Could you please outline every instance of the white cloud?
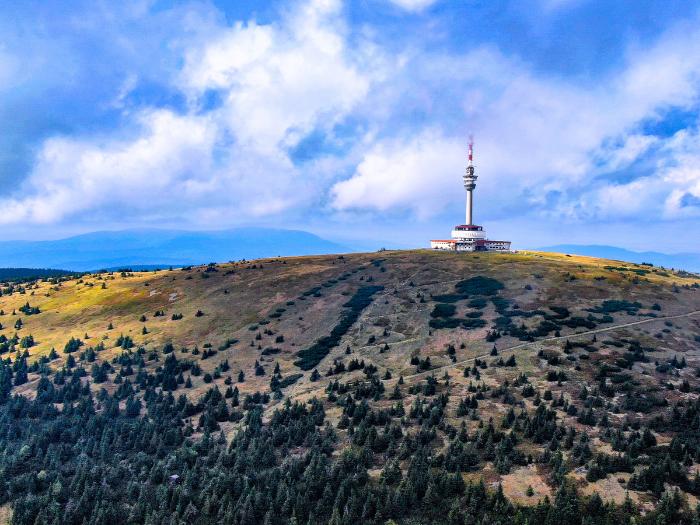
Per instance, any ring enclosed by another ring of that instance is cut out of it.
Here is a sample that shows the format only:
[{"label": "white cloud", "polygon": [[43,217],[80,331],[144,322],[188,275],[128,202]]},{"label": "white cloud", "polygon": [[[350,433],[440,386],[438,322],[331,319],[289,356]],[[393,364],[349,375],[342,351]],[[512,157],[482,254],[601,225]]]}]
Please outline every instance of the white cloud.
[{"label": "white cloud", "polygon": [[1,222],[23,222],[50,223],[74,214],[103,207],[118,206],[125,211],[139,210],[146,214],[162,205],[171,205],[173,198],[185,199],[197,193],[198,178],[206,173],[211,164],[211,151],[215,135],[210,123],[204,118],[179,116],[163,109],[140,115],[139,136],[130,140],[112,140],[100,144],[64,138],[51,139],[44,144],[35,168],[25,188],[25,197],[10,199],[6,204],[8,212],[2,215]]},{"label": "white cloud", "polygon": [[[372,41],[371,31],[350,32],[339,0],[309,0],[272,23],[240,22],[228,27],[197,19],[197,36],[174,46],[183,61],[171,88],[181,91],[188,103],[184,111],[133,107],[123,118],[131,123],[111,136],[79,138],[55,137],[46,141],[24,186],[6,204],[5,223],[54,223],[74,218],[139,216],[144,222],[173,219],[199,225],[225,225],[312,208],[340,213],[410,211],[422,218],[438,215],[448,206],[459,210],[464,197],[462,185],[467,133],[476,133],[477,216],[539,212],[552,217],[576,220],[600,217],[629,217],[654,211],[669,218],[695,213],[686,196],[700,196],[696,167],[700,162],[697,132],[665,141],[643,132],[639,123],[661,117],[670,107],[690,108],[697,102],[700,65],[700,30],[672,30],[648,48],[630,49],[624,69],[587,83],[543,75],[518,59],[491,47],[477,47],[463,54],[438,53],[417,47],[393,52]],[[322,130],[339,151],[297,167],[288,151],[313,130]],[[627,168],[652,151],[660,155],[654,167],[661,176],[624,183],[605,181],[608,172]],[[334,141],[334,126],[350,118],[357,124],[352,139]],[[128,77],[115,103],[123,106],[139,77]],[[428,0],[394,0],[407,9],[420,10],[434,3]]]},{"label": "white cloud", "polygon": [[166,109],[140,113],[138,126],[132,137],[107,139],[98,143],[57,137],[45,143],[21,198],[7,199],[0,223],[23,223],[50,224],[73,216],[96,222],[104,218],[127,222],[134,217],[140,222],[153,223],[175,219],[182,223],[216,226],[278,213],[292,206],[304,204],[314,192],[308,181],[300,180],[288,158],[283,153],[256,155],[229,143],[219,144],[226,132],[218,121],[210,116],[179,115]]},{"label": "white cloud", "polygon": [[625,184],[607,185],[596,192],[595,199],[590,204],[593,209],[589,212],[592,217],[597,214],[599,218],[613,217],[620,218],[626,218],[643,217],[647,219],[652,219],[659,203],[663,201],[664,188],[662,181],[654,177],[644,177]]},{"label": "white cloud", "polygon": [[697,204],[700,193],[700,130],[696,127],[682,130],[667,139],[634,135],[629,136],[624,144],[610,156],[606,168],[614,170],[629,165],[629,160],[653,145],[656,149],[650,165],[652,173],[623,183],[594,183],[589,191],[567,203],[556,211],[571,218],[598,219],[623,219],[674,220],[700,216],[700,208]]},{"label": "white cloud", "polygon": [[[665,150],[669,153],[659,172],[663,179],[663,183],[668,186],[671,191],[664,204],[665,215],[670,218],[687,217],[700,217],[700,208],[697,204],[700,200],[700,125],[693,130],[680,130],[665,143]],[[691,201],[692,205],[687,205],[686,201]]]},{"label": "white cloud", "polygon": [[602,172],[607,172],[622,169],[627,167],[639,158],[653,146],[659,142],[658,137],[642,134],[632,134],[622,138],[621,143],[607,147],[603,147],[600,153],[601,159],[604,163],[598,170]]},{"label": "white cloud", "polygon": [[[177,85],[187,96],[191,107],[184,113],[149,108],[133,111],[137,129],[112,137],[75,139],[59,136],[45,142],[32,172],[18,194],[9,200],[2,222],[51,223],[82,215],[126,217],[126,211],[148,222],[174,218],[198,224],[210,223],[229,224],[252,218],[277,214],[293,206],[312,201],[323,189],[315,182],[328,176],[328,166],[307,166],[304,176],[292,163],[286,150],[315,127],[330,128],[366,96],[371,76],[353,61],[352,53],[346,45],[340,3],[335,0],[313,0],[292,11],[278,24],[260,25],[253,22],[215,30],[205,40],[188,47]],[[214,109],[205,108],[203,103],[212,90],[218,92],[223,103]],[[115,103],[119,107],[135,84],[136,79],[127,79]]]},{"label": "white cloud", "polygon": [[115,96],[109,106],[119,109],[121,109],[125,107],[126,100],[131,93],[138,85],[138,77],[133,73],[126,76],[126,77],[121,84]]},{"label": "white cloud", "polygon": [[448,187],[457,192],[461,191],[459,180],[456,176],[463,167],[466,156],[464,145],[454,139],[444,137],[438,130],[428,130],[405,141],[393,140],[378,142],[367,152],[352,178],[338,183],[333,188],[333,205],[338,209],[370,208],[382,211],[397,207],[408,207],[422,216],[427,216],[444,205],[446,198],[444,189]]},{"label": "white cloud", "polygon": [[[671,31],[650,48],[630,50],[625,69],[593,84],[585,85],[537,74],[526,65],[493,49],[476,49],[463,56],[416,56],[408,59],[396,76],[403,83],[389,90],[397,108],[408,111],[418,107],[445,127],[443,134],[448,141],[463,140],[469,130],[476,133],[478,174],[477,205],[488,214],[538,209],[547,216],[586,220],[596,217],[631,216],[638,203],[644,203],[661,215],[664,200],[679,184],[667,176],[667,185],[635,183],[628,185],[605,181],[605,173],[628,167],[659,144],[659,139],[639,132],[641,122],[659,118],[670,108],[690,108],[698,101],[700,70],[700,31]],[[389,199],[396,208],[420,209],[423,215],[439,214],[447,203],[456,206],[464,196],[452,190],[462,171],[454,168],[451,177],[436,178],[429,191],[444,195],[440,206],[425,197],[425,189],[411,182],[416,175],[410,170],[395,173],[397,186],[404,180],[416,191],[385,195],[380,202],[366,194],[377,190],[372,178],[386,183],[386,168],[395,160],[393,151],[403,149],[396,146],[382,155],[381,150],[372,149],[349,180],[338,183],[331,192],[334,206],[339,210],[356,209],[382,210]],[[414,151],[417,163],[437,157],[443,144],[439,140],[415,150],[414,138],[422,135],[419,129],[414,136],[404,132],[404,151]],[[554,203],[550,195],[559,195]]]},{"label": "white cloud", "polygon": [[283,26],[237,25],[223,32],[215,39],[188,53],[182,76],[183,86],[196,100],[209,90],[221,90],[225,101],[219,113],[239,140],[245,142],[248,147],[270,151],[278,147],[281,142],[293,143],[319,124],[330,126],[349,112],[367,93],[370,80],[367,73],[354,63],[343,36],[344,29],[340,17],[340,2],[333,0],[314,0],[292,15]]}]

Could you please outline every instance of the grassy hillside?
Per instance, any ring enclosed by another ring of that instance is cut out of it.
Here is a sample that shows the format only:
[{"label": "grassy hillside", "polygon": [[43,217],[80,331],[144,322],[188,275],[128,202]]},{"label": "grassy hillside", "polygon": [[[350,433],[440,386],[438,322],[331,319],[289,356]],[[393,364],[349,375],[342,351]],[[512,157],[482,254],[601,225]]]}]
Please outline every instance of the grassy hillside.
[{"label": "grassy hillside", "polygon": [[[151,272],[100,274],[0,287],[0,349],[15,367],[13,392],[34,399],[42,374],[56,385],[82,367],[87,375],[80,380],[97,396],[115,395],[125,411],[124,384],[134,385],[133,400],[165,388],[196,402],[214,386],[222,393],[236,386],[240,400],[257,392],[270,394],[270,399],[229,408],[241,416],[202,418],[203,405],[184,420],[187,440],[198,441],[208,430],[221,431],[228,441],[250,426],[248,411],[259,406],[263,422],[275,422],[287,399],[298,401],[322,400],[324,422],[334,429],[333,456],[352,447],[370,447],[369,483],[379,483],[393,464],[408,477],[414,454],[401,451],[416,441],[424,445],[436,467],[459,473],[465,482],[482,480],[490,488],[500,487],[513,504],[532,505],[561,491],[562,482],[576,487],[580,497],[598,492],[604,500],[630,504],[646,513],[656,507],[664,491],[679,487],[690,509],[700,494],[700,483],[693,478],[700,465],[700,429],[681,427],[680,417],[697,404],[700,380],[700,276],[650,267],[591,258],[538,252],[453,254],[424,251],[398,251],[364,254],[283,258]],[[350,413],[347,404],[364,400],[379,419],[373,423]],[[174,355],[179,364],[172,381],[165,380]],[[674,463],[665,470],[653,470],[657,459]],[[396,424],[397,437],[387,437]],[[449,461],[459,456],[457,468]]]}]

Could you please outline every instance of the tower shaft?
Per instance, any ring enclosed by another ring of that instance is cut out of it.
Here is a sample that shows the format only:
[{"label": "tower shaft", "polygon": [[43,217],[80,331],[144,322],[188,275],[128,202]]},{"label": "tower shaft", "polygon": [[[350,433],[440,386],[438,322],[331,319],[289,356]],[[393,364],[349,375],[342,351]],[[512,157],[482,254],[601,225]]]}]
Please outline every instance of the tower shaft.
[{"label": "tower shaft", "polygon": [[470,137],[470,140],[468,154],[468,164],[463,180],[467,195],[466,206],[466,225],[473,225],[473,190],[475,189],[477,177],[475,173],[475,169],[473,165],[473,143]]},{"label": "tower shaft", "polygon": [[469,225],[473,225],[473,190],[467,190],[466,211],[466,222],[465,224]]}]

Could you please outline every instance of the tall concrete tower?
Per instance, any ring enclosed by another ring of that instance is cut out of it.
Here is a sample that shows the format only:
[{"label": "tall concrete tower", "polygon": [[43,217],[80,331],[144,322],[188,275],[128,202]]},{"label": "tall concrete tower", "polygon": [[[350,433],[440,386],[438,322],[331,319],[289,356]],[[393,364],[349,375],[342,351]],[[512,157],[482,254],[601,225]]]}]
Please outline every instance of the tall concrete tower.
[{"label": "tall concrete tower", "polygon": [[473,140],[470,135],[468,153],[468,164],[463,179],[467,195],[466,208],[466,224],[457,225],[453,228],[450,239],[430,240],[432,249],[462,252],[483,251],[510,252],[511,242],[487,239],[483,226],[473,224],[473,192],[476,186],[477,177],[473,163]]},{"label": "tall concrete tower", "polygon": [[476,186],[476,182],[477,178],[473,164],[473,139],[470,137],[468,153],[468,165],[464,176],[463,177],[464,185],[467,192],[466,211],[466,225],[473,225],[473,192]]}]

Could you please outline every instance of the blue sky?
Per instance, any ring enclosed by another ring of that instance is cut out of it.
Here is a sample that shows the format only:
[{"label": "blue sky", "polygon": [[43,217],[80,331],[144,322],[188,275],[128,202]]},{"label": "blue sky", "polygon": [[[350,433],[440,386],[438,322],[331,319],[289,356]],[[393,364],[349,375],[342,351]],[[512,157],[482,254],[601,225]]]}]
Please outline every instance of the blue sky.
[{"label": "blue sky", "polygon": [[138,0],[133,2],[24,0],[0,6],[0,229],[4,238],[54,238],[92,230],[143,227],[215,229],[246,225],[300,228],[343,240],[382,241],[389,245],[422,246],[463,220],[464,191],[461,185],[468,134],[474,134],[478,182],[475,199],[476,218],[494,238],[511,238],[519,248],[562,243],[595,243],[671,252],[700,250],[700,8],[693,1],[595,0],[313,0],[297,2],[179,1]]}]

